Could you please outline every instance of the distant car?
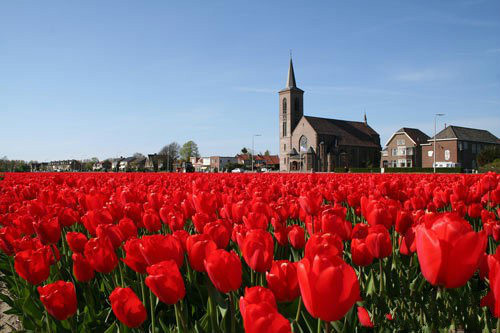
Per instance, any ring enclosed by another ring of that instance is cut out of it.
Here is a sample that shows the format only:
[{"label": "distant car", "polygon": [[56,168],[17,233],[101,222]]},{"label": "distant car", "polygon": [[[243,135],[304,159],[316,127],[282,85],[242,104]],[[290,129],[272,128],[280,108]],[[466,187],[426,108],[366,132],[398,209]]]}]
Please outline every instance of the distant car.
[{"label": "distant car", "polygon": [[263,172],[268,172],[271,170],[267,168],[261,168],[260,171]]},{"label": "distant car", "polygon": [[234,173],[243,173],[245,172],[244,169],[238,168],[233,169],[231,172]]}]

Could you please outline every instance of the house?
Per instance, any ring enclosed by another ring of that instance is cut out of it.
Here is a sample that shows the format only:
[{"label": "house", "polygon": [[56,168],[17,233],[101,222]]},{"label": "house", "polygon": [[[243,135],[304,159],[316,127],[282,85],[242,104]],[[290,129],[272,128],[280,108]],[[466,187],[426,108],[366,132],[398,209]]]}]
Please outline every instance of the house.
[{"label": "house", "polygon": [[462,127],[451,125],[446,127],[436,135],[435,143],[435,158],[434,156],[434,137],[429,139],[427,143],[422,144],[422,167],[432,168],[434,165],[434,157],[436,163],[435,167],[461,167],[464,169],[477,169],[477,155],[483,148],[489,145],[499,145],[500,141],[497,137],[486,130]]},{"label": "house", "polygon": [[381,158],[380,167],[385,168],[390,167],[394,168],[399,167],[422,167],[422,144],[426,144],[429,138],[430,137],[418,129],[414,128],[403,127],[397,131],[390,137],[381,153]]},{"label": "house", "polygon": [[379,165],[381,148],[379,134],[367,124],[366,113],[362,122],[308,116],[304,116],[303,90],[297,88],[292,60],[290,60],[286,87],[279,92],[279,155],[281,171],[314,171],[331,172],[336,167],[364,167]]},{"label": "house", "polygon": [[59,172],[63,172],[80,171],[82,166],[81,162],[76,160],[60,160],[56,161],[52,161],[48,162],[47,171]]},{"label": "house", "polygon": [[210,171],[213,172],[223,172],[229,164],[235,164],[237,163],[237,159],[238,158],[234,157],[210,156]]},{"label": "house", "polygon": [[111,160],[111,170],[115,172],[117,172],[119,171],[120,163],[125,159],[122,157],[118,158],[116,158]]},{"label": "house", "polygon": [[209,157],[201,157],[199,158],[195,157],[191,157],[190,160],[195,172],[210,172],[211,170],[211,158]]},{"label": "house", "polygon": [[243,165],[245,168],[249,168],[251,167],[252,159],[251,154],[246,153],[244,154],[238,154],[235,156],[237,161],[237,164]]},{"label": "house", "polygon": [[109,171],[111,168],[112,164],[111,160],[107,159],[107,160],[96,162],[92,167],[92,171]]}]

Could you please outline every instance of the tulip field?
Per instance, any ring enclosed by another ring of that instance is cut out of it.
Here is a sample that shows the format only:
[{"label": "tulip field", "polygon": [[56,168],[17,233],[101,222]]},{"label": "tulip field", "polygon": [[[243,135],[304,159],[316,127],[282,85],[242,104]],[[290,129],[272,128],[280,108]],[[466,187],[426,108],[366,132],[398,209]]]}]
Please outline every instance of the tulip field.
[{"label": "tulip field", "polygon": [[433,332],[453,330],[500,332],[500,252],[496,249],[500,238],[500,175],[493,173],[476,175],[390,174],[195,174],[143,173],[7,173],[0,183],[0,287],[0,300],[10,307],[4,315],[18,316],[22,332],[309,332],[420,331]]}]

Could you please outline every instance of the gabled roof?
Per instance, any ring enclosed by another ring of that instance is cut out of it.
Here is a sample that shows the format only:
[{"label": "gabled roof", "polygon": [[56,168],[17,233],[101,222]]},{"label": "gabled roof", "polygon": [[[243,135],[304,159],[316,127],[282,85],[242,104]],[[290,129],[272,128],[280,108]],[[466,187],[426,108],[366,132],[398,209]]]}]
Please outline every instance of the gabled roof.
[{"label": "gabled roof", "polygon": [[398,132],[403,132],[407,134],[415,143],[425,143],[430,137],[426,134],[420,130],[415,128],[410,128],[404,127],[400,129],[399,128]]},{"label": "gabled roof", "polygon": [[413,141],[414,144],[424,144],[429,140],[429,136],[424,133],[418,129],[414,128],[410,128],[404,127],[392,134],[392,135],[387,141],[385,145],[386,146],[389,144],[396,134],[402,134],[400,133],[406,134],[408,138]]},{"label": "gabled roof", "polygon": [[[438,133],[437,132],[436,138],[437,140],[450,139],[454,139],[464,141],[469,141],[485,143],[498,144],[499,140],[497,137],[486,130],[462,127],[450,125]],[[434,138],[431,138],[427,141],[432,141]]]},{"label": "gabled roof", "polygon": [[307,116],[304,117],[318,134],[323,135],[332,135],[337,137],[339,145],[347,145],[369,147],[380,148],[378,133],[374,131],[371,127],[363,122],[349,121]]}]

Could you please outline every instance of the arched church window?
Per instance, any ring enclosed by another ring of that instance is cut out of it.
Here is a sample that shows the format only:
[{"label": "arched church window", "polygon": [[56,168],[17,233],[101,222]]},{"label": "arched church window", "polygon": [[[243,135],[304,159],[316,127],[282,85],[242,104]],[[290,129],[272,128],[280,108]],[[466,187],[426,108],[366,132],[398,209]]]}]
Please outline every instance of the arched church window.
[{"label": "arched church window", "polygon": [[283,136],[287,136],[287,124],[286,120],[284,121],[283,122],[283,129],[282,127]]},{"label": "arched church window", "polygon": [[301,136],[300,141],[299,139],[299,143],[300,151],[303,152],[307,152],[307,147],[308,149],[307,144],[308,146],[307,138],[305,136]]},{"label": "arched church window", "polygon": [[283,115],[285,116],[287,113],[287,102],[286,98],[284,98],[282,104]]}]

